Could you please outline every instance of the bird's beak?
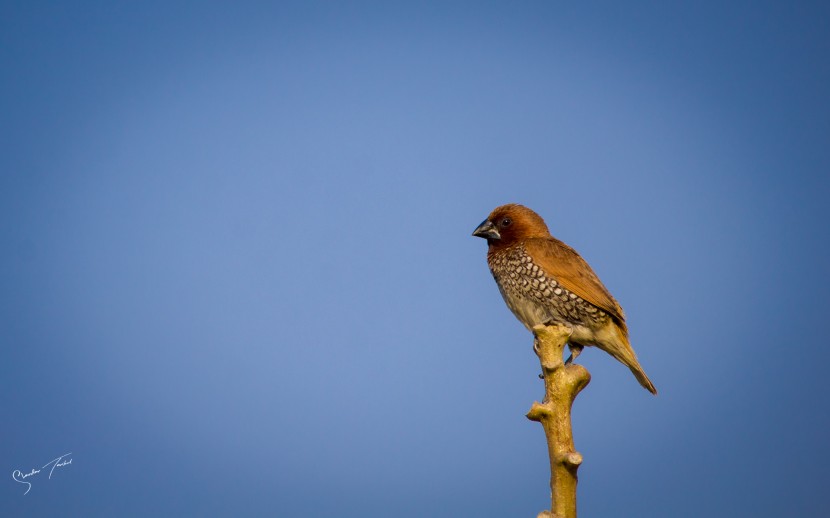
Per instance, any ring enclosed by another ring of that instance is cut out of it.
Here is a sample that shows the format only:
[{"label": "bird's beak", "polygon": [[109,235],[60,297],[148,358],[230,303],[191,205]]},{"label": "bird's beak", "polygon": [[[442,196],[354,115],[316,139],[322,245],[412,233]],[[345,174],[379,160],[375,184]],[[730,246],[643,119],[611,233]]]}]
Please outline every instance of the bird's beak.
[{"label": "bird's beak", "polygon": [[501,238],[501,237],[498,231],[491,221],[485,219],[474,231],[472,234],[474,236],[489,239],[497,240]]}]

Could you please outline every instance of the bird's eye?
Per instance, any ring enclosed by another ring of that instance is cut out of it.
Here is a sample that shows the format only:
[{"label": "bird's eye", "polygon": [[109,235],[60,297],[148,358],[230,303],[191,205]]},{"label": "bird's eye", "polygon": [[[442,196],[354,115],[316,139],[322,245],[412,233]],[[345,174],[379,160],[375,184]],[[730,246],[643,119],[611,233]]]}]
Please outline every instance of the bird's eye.
[{"label": "bird's eye", "polygon": [[509,218],[503,218],[500,223],[500,226],[504,228],[509,226],[512,224],[512,220]]}]

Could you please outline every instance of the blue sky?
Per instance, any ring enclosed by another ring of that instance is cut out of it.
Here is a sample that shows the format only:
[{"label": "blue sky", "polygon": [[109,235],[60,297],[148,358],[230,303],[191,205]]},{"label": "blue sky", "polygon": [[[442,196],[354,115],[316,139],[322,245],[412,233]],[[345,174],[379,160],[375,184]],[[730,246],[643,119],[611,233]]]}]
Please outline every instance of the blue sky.
[{"label": "blue sky", "polygon": [[[485,243],[469,234],[494,206],[523,202],[544,216],[554,234],[580,251],[626,310],[633,346],[661,394],[652,398],[615,360],[592,348],[579,357],[594,377],[573,408],[576,446],[586,459],[580,471],[579,506],[584,516],[817,516],[827,509],[830,458],[826,337],[830,147],[830,8],[811,2],[661,3],[406,3],[16,2],[0,6],[0,239],[0,398],[2,402],[0,512],[3,516],[209,516],[533,516],[547,505],[548,466],[542,429],[523,416],[543,391],[530,336],[506,309],[485,265]],[[9,477],[17,469],[28,472],[70,451],[73,464],[31,476],[31,492]]]}]

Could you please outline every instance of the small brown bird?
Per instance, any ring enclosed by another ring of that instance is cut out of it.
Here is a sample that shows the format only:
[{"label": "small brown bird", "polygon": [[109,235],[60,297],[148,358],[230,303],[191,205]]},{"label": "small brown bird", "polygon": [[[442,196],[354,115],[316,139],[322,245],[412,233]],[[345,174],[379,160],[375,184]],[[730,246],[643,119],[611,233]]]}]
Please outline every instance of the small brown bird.
[{"label": "small brown bird", "polygon": [[517,204],[509,204],[497,208],[473,231],[473,236],[485,238],[489,244],[487,257],[489,268],[507,305],[517,318],[530,330],[536,325],[563,324],[570,326],[573,331],[568,345],[571,351],[570,363],[576,358],[585,346],[596,346],[610,354],[629,368],[642,386],[654,394],[657,390],[640,365],[628,339],[628,332],[623,311],[584,259],[572,248],[551,235],[543,219],[532,210]]}]

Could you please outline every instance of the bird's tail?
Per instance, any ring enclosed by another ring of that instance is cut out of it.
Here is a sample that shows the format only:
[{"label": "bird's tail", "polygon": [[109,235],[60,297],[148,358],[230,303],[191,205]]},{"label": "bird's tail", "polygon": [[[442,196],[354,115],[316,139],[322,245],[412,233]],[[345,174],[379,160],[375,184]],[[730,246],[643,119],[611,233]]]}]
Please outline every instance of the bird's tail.
[{"label": "bird's tail", "polygon": [[640,365],[635,361],[635,365],[628,365],[631,371],[641,385],[655,395],[657,394],[657,390],[653,383],[646,374]]},{"label": "bird's tail", "polygon": [[630,344],[626,331],[612,322],[613,332],[613,340],[605,340],[601,347],[630,369],[641,386],[642,386],[653,394],[657,395],[657,390],[653,383],[640,365],[633,349]]}]

